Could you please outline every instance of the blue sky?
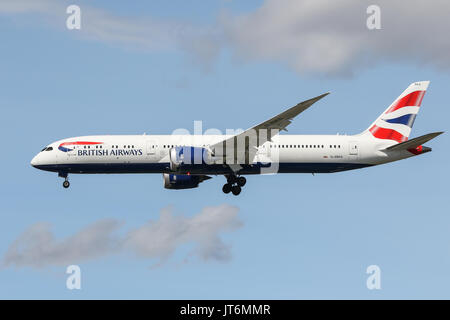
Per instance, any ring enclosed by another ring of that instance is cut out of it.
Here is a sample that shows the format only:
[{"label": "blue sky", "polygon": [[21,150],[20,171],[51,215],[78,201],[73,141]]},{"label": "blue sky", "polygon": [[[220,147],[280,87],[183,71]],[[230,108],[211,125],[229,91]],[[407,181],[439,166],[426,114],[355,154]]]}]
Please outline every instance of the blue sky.
[{"label": "blue sky", "polygon": [[[221,190],[224,180],[221,176],[202,183],[198,189],[178,191],[162,189],[162,175],[71,175],[71,189],[65,191],[58,176],[31,168],[29,161],[46,144],[66,137],[95,134],[169,134],[178,127],[193,130],[193,120],[202,120],[204,128],[245,128],[262,121],[301,101],[328,91],[332,93],[295,120],[289,128],[289,133],[300,134],[358,133],[363,130],[413,81],[431,80],[411,136],[447,130],[450,113],[447,106],[450,78],[449,63],[437,52],[449,47],[449,43],[418,36],[416,47],[402,49],[403,44],[394,40],[404,34],[407,27],[389,22],[395,8],[387,7],[382,30],[367,31],[365,10],[360,12],[361,29],[354,40],[326,25],[318,29],[316,36],[335,37],[336,51],[317,52],[317,61],[305,54],[307,40],[300,31],[282,25],[277,15],[266,23],[282,34],[259,29],[256,15],[262,6],[274,6],[273,1],[192,1],[113,3],[109,1],[77,1],[87,19],[79,32],[65,29],[66,11],[45,10],[48,1],[37,1],[41,9],[30,9],[27,1],[7,2],[0,6],[0,82],[1,132],[3,139],[0,191],[2,195],[0,234],[0,256],[4,256],[13,242],[31,226],[40,222],[49,223],[57,242],[102,219],[114,219],[123,223],[120,233],[160,219],[160,211],[171,207],[175,215],[190,219],[207,207],[227,206],[238,208],[237,219],[241,224],[237,228],[219,233],[220,240],[230,248],[231,258],[226,260],[204,259],[192,253],[196,245],[190,242],[181,244],[160,266],[157,259],[139,257],[130,251],[70,263],[80,265],[82,272],[82,291],[66,289],[65,265],[50,265],[40,268],[24,265],[7,265],[0,268],[0,298],[135,298],[166,299],[259,298],[263,299],[334,298],[448,298],[450,255],[450,218],[447,210],[449,139],[446,133],[430,143],[433,153],[373,168],[327,175],[301,175],[251,176],[240,197],[225,196]],[[138,21],[147,29],[147,22],[156,20],[171,30],[152,38],[145,32],[135,35],[146,42],[135,41],[133,23]],[[369,291],[366,287],[366,268],[373,264],[380,266],[382,290]],[[89,28],[93,18],[106,17],[100,26],[110,24],[114,34],[106,36]],[[337,9],[331,4],[317,14],[317,20],[323,19],[320,12],[332,15]],[[191,31],[173,36],[180,24],[192,26]],[[424,20],[433,20],[433,10],[425,7]],[[433,23],[430,28],[443,28],[447,21]],[[340,48],[340,43],[352,43],[352,49]],[[304,46],[290,43],[296,35]],[[291,1],[279,1],[279,7],[292,5]],[[284,45],[293,49],[292,55],[285,53]],[[167,40],[168,45],[160,46],[157,39]],[[414,14],[405,9],[405,20]],[[276,43],[286,33],[292,34],[284,40]],[[89,16],[96,9],[103,14]]]}]

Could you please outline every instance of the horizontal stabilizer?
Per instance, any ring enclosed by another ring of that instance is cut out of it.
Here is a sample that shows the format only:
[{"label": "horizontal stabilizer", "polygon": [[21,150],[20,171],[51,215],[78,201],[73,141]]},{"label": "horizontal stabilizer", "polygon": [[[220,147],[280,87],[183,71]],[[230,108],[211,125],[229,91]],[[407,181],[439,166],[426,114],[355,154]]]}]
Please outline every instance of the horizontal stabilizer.
[{"label": "horizontal stabilizer", "polygon": [[429,141],[445,132],[434,132],[436,133],[431,133],[418,137],[402,142],[403,143],[396,144],[385,149],[386,150],[392,151],[399,150],[404,150],[413,149]]}]

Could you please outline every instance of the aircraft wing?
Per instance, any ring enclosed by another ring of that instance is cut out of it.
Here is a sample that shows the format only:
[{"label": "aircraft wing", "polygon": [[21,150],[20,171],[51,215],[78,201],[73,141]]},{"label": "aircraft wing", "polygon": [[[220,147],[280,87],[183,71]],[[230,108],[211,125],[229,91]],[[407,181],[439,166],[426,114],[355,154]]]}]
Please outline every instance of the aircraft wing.
[{"label": "aircraft wing", "polygon": [[252,129],[258,131],[261,129],[278,129],[278,131],[284,130],[287,131],[286,128],[292,121],[296,116],[307,109],[316,102],[325,97],[330,92],[323,94],[314,98],[301,102],[285,111],[266,121],[260,124],[249,129],[248,130]]},{"label": "aircraft wing", "polygon": [[[287,131],[286,127],[290,124],[295,117],[315,103],[330,93],[328,92],[311,99],[301,102],[296,105],[266,121],[261,123],[227,139],[210,146],[211,150],[215,151],[221,149],[228,150],[230,145],[234,146],[236,147],[238,139],[245,139],[246,136],[252,136],[256,139],[248,139],[251,141],[246,144],[245,151],[254,154],[259,146],[263,144],[267,141],[271,141],[272,137],[278,134],[282,130]],[[253,159],[252,154],[249,159]]]}]

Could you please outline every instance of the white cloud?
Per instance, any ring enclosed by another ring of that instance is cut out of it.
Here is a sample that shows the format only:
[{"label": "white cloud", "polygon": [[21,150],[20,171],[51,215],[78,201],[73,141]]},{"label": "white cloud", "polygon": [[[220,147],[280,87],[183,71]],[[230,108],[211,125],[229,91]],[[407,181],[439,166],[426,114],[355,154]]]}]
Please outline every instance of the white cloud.
[{"label": "white cloud", "polygon": [[[221,22],[229,45],[239,57],[250,60],[254,59],[276,61],[288,65],[300,73],[310,72],[317,73],[349,73],[356,69],[384,61],[394,61],[423,63],[448,69],[450,65],[450,56],[444,53],[450,51],[450,43],[445,36],[435,36],[450,30],[450,21],[447,16],[450,11],[450,1],[436,0],[431,3],[417,0],[405,1],[396,1],[380,0],[376,1],[346,0],[339,1],[319,0],[266,0],[262,6],[253,12],[238,16],[227,14],[222,17]],[[381,30],[368,30],[366,26],[366,10],[369,5],[374,3],[381,7]]]},{"label": "white cloud", "polygon": [[12,243],[4,257],[3,262],[4,266],[28,266],[38,268],[50,265],[67,265],[75,262],[88,260],[112,253],[117,249],[117,239],[114,235],[114,231],[118,230],[119,224],[116,220],[101,220],[83,229],[74,235],[59,241],[55,239],[51,230],[51,226],[47,223],[37,223],[33,225],[28,229],[16,240]]},{"label": "white cloud", "polygon": [[[79,35],[84,38],[129,47],[148,50],[174,50],[181,47],[189,48],[205,56],[209,56],[217,48],[211,45],[213,34],[217,31],[209,27],[200,27],[192,23],[166,19],[159,19],[149,16],[145,18],[115,15],[105,10],[96,8],[91,5],[79,4],[81,11],[81,30],[73,31],[72,35]],[[66,0],[1,0],[0,5],[0,14],[12,14],[27,13],[41,15],[44,21],[67,32],[65,21],[69,15],[66,12],[66,7],[73,2]]]},{"label": "white cloud", "polygon": [[164,260],[174,252],[178,246],[188,243],[195,243],[195,253],[205,260],[213,260],[226,261],[231,258],[231,254],[230,247],[224,244],[219,237],[220,233],[226,231],[232,231],[240,227],[241,223],[237,218],[238,208],[226,205],[214,207],[206,207],[197,215],[191,218],[180,216],[174,216],[171,209],[167,208],[162,211],[158,221],[150,221],[145,225],[129,232],[124,244],[128,248],[132,249],[137,254],[142,257],[153,258],[157,257]]},{"label": "white cloud", "polygon": [[48,13],[61,6],[54,0],[2,0],[0,3],[0,13],[10,13],[8,14],[17,13],[31,13],[35,12]]},{"label": "white cloud", "polygon": [[128,232],[123,238],[118,233],[121,223],[112,219],[101,220],[90,225],[73,235],[61,240],[56,240],[48,223],[38,223],[32,226],[27,230],[12,243],[4,256],[3,261],[3,266],[29,267],[40,268],[50,266],[76,264],[108,255],[124,252],[131,252],[140,257],[150,259],[157,259],[161,263],[165,262],[179,247],[185,244],[192,244],[194,249],[191,255],[195,255],[205,260],[228,261],[231,257],[231,247],[223,242],[220,237],[220,233],[233,231],[243,225],[237,217],[239,209],[233,206],[223,205],[213,207],[206,207],[199,213],[191,217],[173,215],[171,208],[162,209],[159,220],[151,220],[144,225]]},{"label": "white cloud", "polygon": [[[201,25],[191,22],[150,17],[121,17],[110,12],[82,4],[82,30],[76,34],[89,39],[122,46],[140,48],[148,50],[185,50],[194,60],[204,66],[210,65],[223,50],[229,49],[235,56],[244,61],[269,61],[283,64],[302,74],[306,73],[329,74],[349,74],[359,69],[374,65],[381,62],[402,62],[428,65],[447,72],[450,68],[450,42],[445,35],[450,28],[450,21],[447,16],[450,11],[450,2],[446,0],[435,0],[431,2],[416,0],[405,1],[395,0],[343,0],[339,1],[327,0],[265,0],[259,8],[246,13],[223,12],[219,14],[216,22],[208,25]],[[63,29],[66,24],[53,21],[66,17],[64,7],[69,2],[61,0],[3,0],[0,4],[0,14],[16,14],[29,12],[42,14],[45,19]],[[381,30],[368,30],[366,26],[367,6],[375,4],[381,8]]]}]

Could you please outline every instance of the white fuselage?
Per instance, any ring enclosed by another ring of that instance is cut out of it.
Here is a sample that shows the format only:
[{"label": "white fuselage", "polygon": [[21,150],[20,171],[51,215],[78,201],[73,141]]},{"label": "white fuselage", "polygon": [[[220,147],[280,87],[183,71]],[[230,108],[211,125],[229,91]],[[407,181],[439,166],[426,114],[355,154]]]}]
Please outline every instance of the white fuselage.
[{"label": "white fuselage", "polygon": [[[407,151],[386,152],[381,150],[396,143],[395,141],[374,139],[369,135],[365,134],[354,135],[278,135],[255,150],[256,154],[250,161],[226,165],[219,161],[193,169],[189,174],[229,174],[231,169],[238,174],[283,173],[320,173],[335,172],[360,168],[398,160],[414,155]],[[224,140],[226,136],[218,135],[104,135],[102,136],[93,136],[75,137],[54,142],[33,158],[31,164],[39,169],[57,172],[64,174],[73,173],[175,173],[170,164],[170,149],[179,146],[199,147],[208,149],[211,145]],[[238,165],[237,169],[233,169],[233,165]],[[175,172],[185,174],[187,172]]]}]

